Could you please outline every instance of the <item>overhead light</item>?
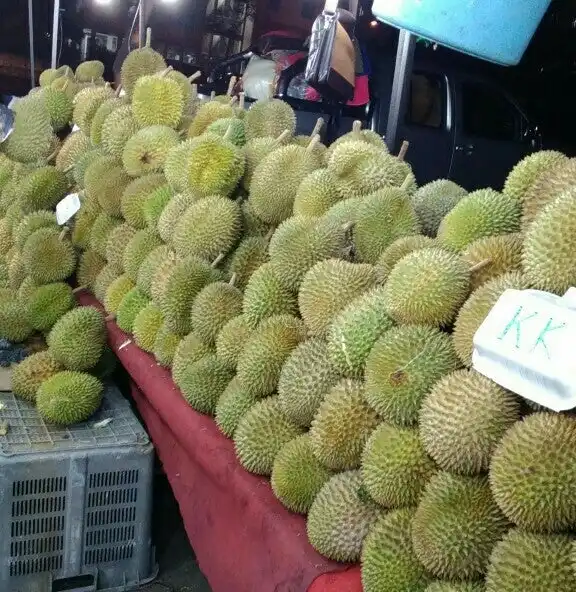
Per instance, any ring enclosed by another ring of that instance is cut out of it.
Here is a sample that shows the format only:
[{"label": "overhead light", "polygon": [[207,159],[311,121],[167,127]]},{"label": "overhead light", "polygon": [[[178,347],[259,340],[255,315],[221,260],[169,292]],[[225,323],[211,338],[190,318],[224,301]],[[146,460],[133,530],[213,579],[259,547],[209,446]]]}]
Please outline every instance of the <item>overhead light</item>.
[{"label": "overhead light", "polygon": [[163,0],[161,1],[165,4],[175,4],[179,2],[179,0]]},{"label": "overhead light", "polygon": [[377,20],[372,20],[370,23],[370,27],[373,28],[374,28],[378,27],[378,23],[379,24]]},{"label": "overhead light", "polygon": [[94,0],[95,4],[100,5],[109,5],[113,3],[115,1],[113,0]]}]

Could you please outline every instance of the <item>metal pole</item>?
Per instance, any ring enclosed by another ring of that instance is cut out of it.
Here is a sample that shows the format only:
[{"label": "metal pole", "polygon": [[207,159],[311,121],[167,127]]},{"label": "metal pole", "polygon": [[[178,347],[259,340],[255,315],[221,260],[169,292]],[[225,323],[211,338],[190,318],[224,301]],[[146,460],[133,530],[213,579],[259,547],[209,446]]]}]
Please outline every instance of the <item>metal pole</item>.
[{"label": "metal pole", "polygon": [[399,36],[391,98],[387,125],[386,140],[387,145],[391,153],[395,154],[398,147],[398,133],[399,123],[404,120],[410,90],[410,86],[416,40],[416,36],[406,30],[400,29]]},{"label": "metal pole", "polygon": [[138,9],[139,11],[139,47],[141,48],[145,45],[146,35],[146,24],[145,20],[146,12],[146,0],[140,0]]},{"label": "metal pole", "polygon": [[35,88],[35,63],[34,40],[34,30],[33,7],[33,0],[28,0],[29,31],[30,70],[31,80],[31,88]]},{"label": "metal pole", "polygon": [[54,70],[57,66],[58,52],[59,21],[60,17],[60,0],[54,0],[53,24],[52,37],[52,57],[51,66]]}]

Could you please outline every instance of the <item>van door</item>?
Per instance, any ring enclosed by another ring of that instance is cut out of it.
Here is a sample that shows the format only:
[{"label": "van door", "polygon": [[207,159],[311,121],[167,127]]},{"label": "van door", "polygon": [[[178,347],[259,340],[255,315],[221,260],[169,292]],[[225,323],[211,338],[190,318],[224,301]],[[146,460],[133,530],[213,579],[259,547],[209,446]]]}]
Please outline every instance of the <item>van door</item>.
[{"label": "van door", "polygon": [[453,96],[449,78],[443,74],[415,68],[411,77],[410,92],[404,121],[399,126],[398,135],[400,139],[409,141],[410,145],[406,159],[412,166],[418,182],[421,185],[448,176],[454,147]]},{"label": "van door", "polygon": [[494,86],[478,81],[461,80],[457,82],[456,142],[450,178],[470,191],[481,188],[490,187],[501,190],[509,172],[521,159],[532,151],[529,142],[523,142],[524,133],[527,128],[527,121],[519,109],[504,92]]}]

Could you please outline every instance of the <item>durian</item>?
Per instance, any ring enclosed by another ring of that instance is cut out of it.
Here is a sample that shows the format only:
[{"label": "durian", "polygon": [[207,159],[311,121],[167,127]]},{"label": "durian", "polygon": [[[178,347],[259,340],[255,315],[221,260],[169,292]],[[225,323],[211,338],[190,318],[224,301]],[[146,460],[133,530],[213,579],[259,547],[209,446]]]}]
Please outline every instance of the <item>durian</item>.
[{"label": "durian", "polygon": [[42,383],[63,370],[62,366],[56,361],[48,350],[44,350],[30,355],[17,365],[13,367],[11,376],[12,388],[15,395],[34,404],[36,400],[36,395]]},{"label": "durian", "polygon": [[250,394],[241,387],[237,379],[233,378],[228,385],[218,401],[215,413],[215,422],[221,432],[229,438],[233,438],[237,427],[242,418],[257,401],[258,399]]}]

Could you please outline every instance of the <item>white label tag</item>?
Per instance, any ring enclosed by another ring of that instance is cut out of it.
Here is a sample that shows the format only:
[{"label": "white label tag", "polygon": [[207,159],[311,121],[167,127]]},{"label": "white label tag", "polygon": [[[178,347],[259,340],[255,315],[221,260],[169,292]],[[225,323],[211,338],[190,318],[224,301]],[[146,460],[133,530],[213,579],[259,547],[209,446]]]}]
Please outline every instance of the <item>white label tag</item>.
[{"label": "white label tag", "polygon": [[576,364],[576,314],[569,294],[564,298],[545,293],[530,291],[507,290],[500,298],[478,330],[474,337],[473,367],[479,372],[505,388],[514,392],[529,400],[558,412],[576,408],[576,383],[573,378],[573,369]]},{"label": "white label tag", "polygon": [[75,123],[72,129],[72,132],[76,132],[81,130],[80,129]]},{"label": "white label tag", "polygon": [[81,202],[77,193],[73,193],[68,195],[59,202],[56,207],[56,217],[58,225],[63,225],[75,215],[81,209]]}]

